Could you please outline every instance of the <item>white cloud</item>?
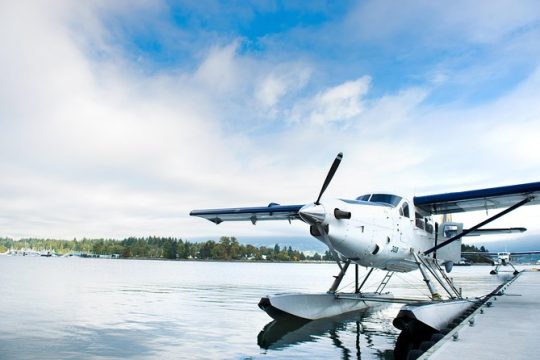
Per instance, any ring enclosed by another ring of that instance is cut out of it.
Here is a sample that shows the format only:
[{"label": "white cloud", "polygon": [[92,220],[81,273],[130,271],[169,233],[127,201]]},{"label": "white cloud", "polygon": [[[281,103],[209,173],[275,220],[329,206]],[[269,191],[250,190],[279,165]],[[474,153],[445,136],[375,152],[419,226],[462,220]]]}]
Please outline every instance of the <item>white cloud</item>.
[{"label": "white cloud", "polygon": [[361,114],[364,110],[363,97],[368,93],[370,82],[370,77],[364,76],[355,80],[345,82],[341,84],[327,89],[317,94],[311,99],[301,102],[293,108],[291,118],[295,121],[307,121],[317,125],[329,123],[343,122],[354,118]]},{"label": "white cloud", "polygon": [[[0,111],[0,161],[4,174],[2,185],[1,213],[5,214],[2,226],[4,234],[15,236],[125,236],[139,233],[180,234],[178,218],[190,207],[180,198],[191,191],[186,185],[230,173],[234,150],[226,141],[236,142],[235,136],[223,137],[211,102],[205,94],[198,94],[175,73],[153,77],[140,76],[123,67],[123,61],[94,63],[74,44],[71,29],[58,19],[65,9],[24,7],[6,12],[11,16],[2,16],[2,53],[0,63],[3,81],[0,90],[2,107]],[[211,76],[213,52],[204,64],[206,80]],[[165,208],[171,214],[165,217],[167,226],[158,220],[154,224],[146,220],[155,216],[162,217]],[[226,48],[218,57],[225,60],[233,50]],[[225,85],[232,86],[234,81],[226,78]]]},{"label": "white cloud", "polygon": [[262,81],[259,88],[256,96],[258,101],[265,107],[271,107],[275,105],[279,100],[286,92],[286,86],[285,81],[274,76],[269,75]]},{"label": "white cloud", "polygon": [[207,89],[221,92],[225,92],[233,90],[238,86],[242,71],[242,67],[235,55],[238,47],[238,42],[234,42],[224,47],[216,47],[211,50],[199,67],[194,75],[195,80],[202,83]]},{"label": "white cloud", "polygon": [[309,80],[312,70],[307,64],[294,63],[292,64],[283,64],[277,67],[274,71],[263,76],[256,88],[255,97],[261,106],[265,109],[270,109],[276,106],[281,99],[289,93],[293,93],[298,91],[305,87]]},{"label": "white cloud", "polygon": [[[240,52],[240,39],[201,49],[200,61],[193,70],[165,69],[149,74],[139,71],[113,44],[98,15],[109,10],[107,4],[73,6],[63,2],[51,7],[37,3],[3,2],[0,11],[0,76],[0,164],[3,174],[0,180],[0,236],[78,237],[87,236],[171,235],[182,236],[304,233],[305,227],[285,224],[223,224],[218,227],[187,215],[192,208],[263,205],[269,202],[300,203],[314,200],[336,152],[345,151],[345,159],[326,196],[353,197],[374,189],[414,192],[458,190],[452,186],[487,186],[540,179],[535,139],[540,132],[537,73],[496,101],[469,109],[454,105],[431,107],[423,103],[438,81],[424,86],[405,87],[398,91],[368,98],[371,78],[351,76],[349,81],[324,89],[317,82],[318,63],[269,59]],[[85,47],[91,44],[107,52],[106,59],[97,58]],[[135,6],[153,7],[143,2]],[[93,41],[80,40],[89,35]],[[75,30],[71,24],[80,20]],[[259,118],[267,121],[256,125]]]}]

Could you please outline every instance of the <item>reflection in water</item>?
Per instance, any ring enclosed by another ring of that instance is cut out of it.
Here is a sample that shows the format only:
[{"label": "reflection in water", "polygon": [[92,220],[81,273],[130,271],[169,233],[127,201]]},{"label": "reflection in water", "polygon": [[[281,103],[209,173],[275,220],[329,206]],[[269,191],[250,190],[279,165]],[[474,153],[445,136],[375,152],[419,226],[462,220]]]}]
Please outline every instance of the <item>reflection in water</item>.
[{"label": "reflection in water", "polygon": [[[294,318],[275,320],[267,324],[257,336],[257,344],[262,348],[268,350],[280,350],[306,343],[315,342],[320,342],[322,337],[330,339],[333,346],[340,350],[342,359],[361,359],[361,343],[377,355],[381,359],[393,359],[393,345],[390,349],[380,350],[372,348],[375,342],[373,337],[385,337],[391,340],[395,339],[395,332],[384,335],[379,327],[375,330],[370,329],[372,321],[378,317],[379,310],[368,309],[361,312],[312,321]],[[351,334],[354,338],[354,346],[350,344]]]},{"label": "reflection in water", "polygon": [[[30,334],[26,334],[23,342],[13,338],[6,342],[9,335],[0,331],[0,338],[4,338],[4,344],[9,343],[14,346],[4,346],[0,340],[1,359],[69,359],[92,358],[139,358],[143,357],[152,358],[159,357],[161,349],[172,346],[171,341],[162,341],[166,335],[170,339],[178,335],[171,323],[163,321],[151,323],[138,324],[134,323],[131,328],[117,324],[111,324],[107,327],[86,326],[76,325],[72,326],[69,333],[63,332],[52,333],[36,331]],[[156,341],[156,335],[160,334],[160,341]]]}]

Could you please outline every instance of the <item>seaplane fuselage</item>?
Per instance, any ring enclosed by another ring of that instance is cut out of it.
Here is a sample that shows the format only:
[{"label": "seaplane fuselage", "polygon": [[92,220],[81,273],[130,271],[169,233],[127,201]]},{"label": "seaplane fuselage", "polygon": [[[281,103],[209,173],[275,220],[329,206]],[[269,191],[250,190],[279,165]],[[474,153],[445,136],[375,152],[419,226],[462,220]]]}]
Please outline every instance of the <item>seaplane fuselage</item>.
[{"label": "seaplane fuselage", "polygon": [[503,265],[507,265],[510,261],[510,253],[508,252],[499,252],[497,255],[497,263]]},{"label": "seaplane fuselage", "polygon": [[366,194],[354,200],[329,199],[319,204],[308,204],[302,207],[299,211],[300,218],[310,225],[310,234],[343,257],[363,266],[402,272],[411,271],[418,268],[412,251],[422,251],[433,247],[435,238],[434,227],[430,216],[424,216],[416,212],[411,202],[406,198],[390,194]]}]

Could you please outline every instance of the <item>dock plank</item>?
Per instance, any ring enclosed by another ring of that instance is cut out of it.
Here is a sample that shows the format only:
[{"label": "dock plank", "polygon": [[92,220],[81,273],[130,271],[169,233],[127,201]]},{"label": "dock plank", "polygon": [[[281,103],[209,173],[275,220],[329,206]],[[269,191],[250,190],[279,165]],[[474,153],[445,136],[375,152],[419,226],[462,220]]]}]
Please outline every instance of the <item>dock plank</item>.
[{"label": "dock plank", "polygon": [[474,326],[464,324],[456,330],[458,334],[457,340],[453,340],[451,336],[447,336],[421,357],[436,360],[454,359],[458,358],[467,359],[531,359],[537,357],[540,343],[537,332],[540,324],[540,272],[529,271],[521,273],[517,279],[509,285],[504,295],[498,296],[491,300],[493,306],[489,307],[483,306],[484,314],[476,313],[474,317]]}]

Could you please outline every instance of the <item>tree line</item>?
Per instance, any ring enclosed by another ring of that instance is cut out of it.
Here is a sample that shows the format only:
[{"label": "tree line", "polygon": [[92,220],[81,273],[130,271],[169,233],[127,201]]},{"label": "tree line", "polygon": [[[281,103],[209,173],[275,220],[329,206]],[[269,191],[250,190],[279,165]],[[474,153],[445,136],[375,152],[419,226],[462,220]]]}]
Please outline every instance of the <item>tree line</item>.
[{"label": "tree line", "polygon": [[481,253],[485,253],[489,252],[484,246],[480,246],[480,248],[477,247],[473,245],[461,244],[461,251],[464,252],[470,252],[479,253],[477,254],[471,254],[463,255],[463,256],[467,261],[475,263],[492,263],[492,260],[486,255],[479,254]]},{"label": "tree line", "polygon": [[218,260],[292,261],[321,260],[333,260],[330,253],[308,255],[291,247],[281,247],[277,244],[272,247],[245,245],[238,242],[236,238],[223,236],[219,241],[209,240],[205,242],[192,242],[172,237],[146,237],[142,238],[130,237],[123,240],[105,239],[60,240],[54,239],[38,239],[32,238],[15,241],[9,238],[0,238],[0,252],[11,250],[31,249],[38,250],[49,250],[61,255],[72,253],[103,255],[117,254],[124,258],[175,259]]},{"label": "tree line", "polygon": [[[205,242],[192,242],[172,237],[146,237],[142,238],[130,237],[120,241],[112,239],[99,239],[65,240],[28,238],[16,241],[9,238],[0,238],[0,254],[10,250],[32,249],[37,250],[50,250],[60,255],[71,253],[106,255],[117,254],[124,258],[177,259],[216,260],[297,261],[313,260],[318,261],[325,260],[330,262],[334,259],[328,250],[323,254],[316,253],[312,255],[287,247],[281,247],[277,244],[272,247],[245,245],[238,242],[236,238],[223,236],[219,241],[209,240]],[[482,245],[479,249],[473,245],[461,244],[462,251],[473,252],[489,252]],[[490,262],[482,255],[468,255],[467,259],[477,262]]]}]

